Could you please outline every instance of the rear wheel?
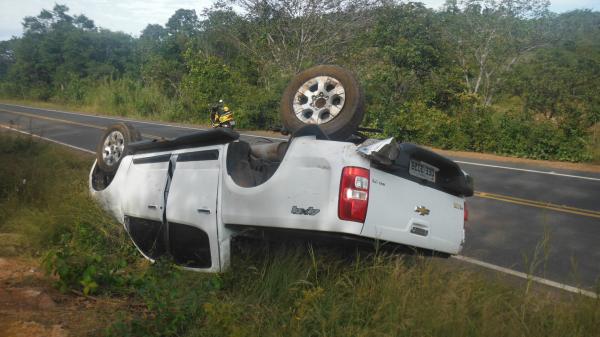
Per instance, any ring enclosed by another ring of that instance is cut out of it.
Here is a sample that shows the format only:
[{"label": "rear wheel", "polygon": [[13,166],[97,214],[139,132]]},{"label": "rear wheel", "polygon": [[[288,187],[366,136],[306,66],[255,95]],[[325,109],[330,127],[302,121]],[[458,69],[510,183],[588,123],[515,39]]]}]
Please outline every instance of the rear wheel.
[{"label": "rear wheel", "polygon": [[296,75],[286,89],[282,97],[280,110],[282,123],[292,133],[304,126],[310,124],[318,125],[331,140],[345,140],[356,131],[364,116],[364,97],[361,87],[352,73],[341,67],[330,65],[320,65],[306,70]]},{"label": "rear wheel", "polygon": [[126,154],[130,143],[141,140],[142,138],[140,132],[134,128],[131,124],[125,123],[119,123],[110,126],[107,128],[98,144],[96,151],[97,163],[100,169],[106,173],[114,173],[117,169],[122,159]]}]

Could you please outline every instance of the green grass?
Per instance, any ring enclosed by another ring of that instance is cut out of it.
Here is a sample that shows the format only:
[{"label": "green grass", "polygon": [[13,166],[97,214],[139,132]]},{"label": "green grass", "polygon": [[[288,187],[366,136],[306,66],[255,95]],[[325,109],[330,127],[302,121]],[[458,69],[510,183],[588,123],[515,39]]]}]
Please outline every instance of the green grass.
[{"label": "green grass", "polygon": [[600,336],[600,300],[567,293],[536,289],[444,260],[322,245],[311,245],[301,241],[269,244],[261,241],[237,240],[234,245],[232,269],[224,274],[205,274],[184,271],[173,266],[167,260],[149,265],[133,248],[121,226],[110,219],[88,196],[86,179],[92,158],[52,145],[36,142],[29,138],[2,133],[0,138],[0,231],[2,235],[21,236],[18,254],[40,256],[48,270],[57,277],[57,286],[65,291],[71,289],[96,295],[125,299],[132,305],[122,309],[119,320],[105,330],[111,336],[445,336]]},{"label": "green grass", "polygon": [[[3,134],[0,143],[0,153],[2,165],[0,167],[0,231],[15,232],[27,237],[31,248],[35,251],[41,251],[47,248],[57,241],[59,235],[73,225],[73,221],[87,218],[91,221],[95,217],[87,215],[92,205],[85,197],[84,178],[86,170],[82,163],[81,157],[60,148],[53,147],[44,143],[37,143],[32,138]],[[99,210],[94,209],[94,215],[99,215]]]}]

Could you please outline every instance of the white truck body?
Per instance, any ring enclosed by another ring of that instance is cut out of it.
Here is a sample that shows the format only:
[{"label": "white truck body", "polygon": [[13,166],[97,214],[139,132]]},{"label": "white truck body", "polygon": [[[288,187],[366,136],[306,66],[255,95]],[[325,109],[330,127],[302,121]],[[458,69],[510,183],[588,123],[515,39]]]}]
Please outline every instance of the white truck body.
[{"label": "white truck body", "polygon": [[[291,139],[286,152],[272,175],[256,186],[241,186],[230,170],[233,159],[227,157],[229,152],[239,141],[153,151],[125,156],[110,183],[101,189],[95,186],[96,163],[90,174],[90,190],[93,197],[124,226],[143,255],[150,260],[169,252],[184,266],[198,271],[217,272],[226,270],[230,260],[231,238],[243,232],[243,228],[252,227],[334,233],[391,242],[449,254],[459,254],[464,240],[464,195],[444,191],[417,177],[403,177],[358,151],[361,147],[352,143],[317,139],[314,135]],[[361,221],[340,220],[341,187],[343,170],[348,167],[369,170],[366,217]]]}]

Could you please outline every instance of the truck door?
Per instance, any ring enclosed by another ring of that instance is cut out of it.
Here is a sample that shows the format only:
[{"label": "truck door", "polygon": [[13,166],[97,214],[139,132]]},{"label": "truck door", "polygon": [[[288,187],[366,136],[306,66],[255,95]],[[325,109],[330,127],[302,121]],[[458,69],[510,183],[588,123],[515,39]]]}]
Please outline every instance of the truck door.
[{"label": "truck door", "polygon": [[130,236],[137,247],[145,256],[151,259],[155,259],[166,253],[165,234],[165,228],[163,220],[164,208],[164,194],[168,179],[168,171],[171,154],[155,154],[135,155],[128,169],[121,196],[125,225]]},{"label": "truck door", "polygon": [[164,193],[167,182],[169,162],[171,154],[167,154],[139,156],[134,157],[128,171],[124,189],[123,190],[123,211],[126,216],[158,221],[162,221],[164,201]]},{"label": "truck door", "polygon": [[[211,272],[220,271],[224,268],[225,261],[220,256],[228,257],[228,236],[225,229],[220,225],[217,215],[220,172],[220,149],[223,147],[219,147],[178,154],[172,161],[172,179],[167,192],[166,213],[166,219],[168,224],[169,250],[176,263],[187,267]],[[221,235],[223,243],[219,241]]]}]

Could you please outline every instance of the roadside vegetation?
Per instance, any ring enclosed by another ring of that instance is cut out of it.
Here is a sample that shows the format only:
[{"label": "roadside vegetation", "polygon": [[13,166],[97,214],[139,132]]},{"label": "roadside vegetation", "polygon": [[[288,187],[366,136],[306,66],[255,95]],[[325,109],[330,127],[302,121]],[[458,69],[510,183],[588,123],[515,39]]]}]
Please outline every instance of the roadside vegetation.
[{"label": "roadside vegetation", "polygon": [[[600,12],[580,10],[559,14],[550,12],[546,0],[450,0],[439,10],[428,9],[421,3],[370,0],[318,1],[269,0],[265,1],[229,0],[215,5],[201,13],[185,9],[178,9],[165,24],[151,23],[136,37],[98,27],[87,16],[70,14],[67,6],[59,5],[23,20],[24,37],[0,42],[0,99],[42,101],[100,113],[183,122],[207,123],[209,105],[222,98],[232,107],[242,128],[264,129],[278,126],[278,107],[281,93],[293,74],[314,64],[335,63],[353,70],[363,83],[367,97],[365,126],[383,129],[386,136],[446,149],[467,150],[533,158],[572,161],[600,161],[600,101],[596,91],[600,86]],[[233,6],[243,9],[244,14],[234,11]]]},{"label": "roadside vegetation", "polygon": [[[92,158],[54,145],[38,142],[26,137],[0,132],[0,235],[18,238],[18,250],[9,250],[10,242],[0,242],[0,259],[26,256],[39,260],[48,274],[48,281],[70,298],[86,300],[91,308],[106,300],[124,304],[116,307],[108,326],[89,326],[90,335],[125,336],[473,336],[599,336],[600,316],[600,300],[572,294],[541,289],[488,274],[446,260],[349,247],[291,242],[283,244],[241,240],[235,241],[231,271],[220,274],[206,274],[183,271],[164,259],[151,265],[137,253],[121,226],[108,217],[90,198],[87,191],[87,176]],[[65,324],[63,315],[54,319]]]}]

